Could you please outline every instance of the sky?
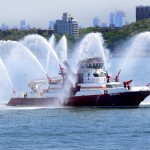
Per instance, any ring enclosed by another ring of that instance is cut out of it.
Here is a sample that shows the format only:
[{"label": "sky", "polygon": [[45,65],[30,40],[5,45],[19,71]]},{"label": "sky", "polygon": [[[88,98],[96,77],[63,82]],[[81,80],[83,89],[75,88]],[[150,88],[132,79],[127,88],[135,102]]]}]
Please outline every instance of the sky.
[{"label": "sky", "polygon": [[136,6],[143,5],[149,5],[150,7],[150,0],[0,0],[0,27],[2,23],[6,24],[10,27],[17,26],[19,27],[21,19],[22,20],[26,20],[26,23],[30,25],[31,27],[42,28],[48,28],[49,21],[58,20],[56,19],[61,19],[62,17],[63,12],[70,12],[74,18],[74,19],[78,20],[79,24],[85,27],[92,26],[92,22],[93,18],[97,16],[100,18],[100,22],[105,22],[109,24],[109,16],[110,12],[114,12],[116,10],[121,10],[125,12],[126,14],[126,18],[130,23],[135,21],[135,10]]}]

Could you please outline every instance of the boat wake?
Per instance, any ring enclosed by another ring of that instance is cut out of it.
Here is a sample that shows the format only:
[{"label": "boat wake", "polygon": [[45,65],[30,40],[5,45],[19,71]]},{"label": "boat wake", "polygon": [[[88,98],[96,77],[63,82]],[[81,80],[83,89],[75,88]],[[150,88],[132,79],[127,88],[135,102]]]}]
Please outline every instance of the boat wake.
[{"label": "boat wake", "polygon": [[38,106],[17,106],[15,107],[11,106],[7,106],[9,105],[2,103],[4,104],[0,104],[0,111],[3,110],[30,110],[45,109],[56,109],[67,108],[64,106],[57,106],[59,105],[55,106],[56,105],[48,106],[40,106],[42,107]]},{"label": "boat wake", "polygon": [[140,106],[146,106],[144,105],[148,106],[149,105],[150,107],[150,96],[149,96],[145,98],[144,101],[143,100],[140,104]]}]

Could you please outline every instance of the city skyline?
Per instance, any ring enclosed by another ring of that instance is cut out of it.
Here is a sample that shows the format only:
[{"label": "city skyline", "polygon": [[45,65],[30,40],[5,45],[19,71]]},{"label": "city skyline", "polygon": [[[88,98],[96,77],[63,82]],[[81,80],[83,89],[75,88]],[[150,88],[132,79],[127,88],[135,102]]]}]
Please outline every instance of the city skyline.
[{"label": "city skyline", "polygon": [[48,28],[49,24],[49,21],[54,21],[58,19],[61,19],[61,16],[63,12],[70,12],[74,17],[74,18],[78,20],[79,24],[85,27],[91,26],[93,25],[92,21],[95,16],[98,16],[102,22],[107,22],[105,23],[109,24],[109,16],[110,12],[114,12],[116,10],[120,10],[124,12],[125,12],[127,20],[130,22],[135,22],[136,18],[136,6],[143,5],[150,5],[150,4],[149,0],[134,0],[130,1],[126,0],[119,1],[121,0],[114,0],[112,4],[112,0],[105,0],[105,2],[104,2],[97,0],[94,1],[90,0],[86,3],[79,0],[71,0],[73,1],[65,0],[61,1],[57,0],[53,1],[54,0],[44,0],[40,2],[36,3],[38,2],[36,0],[32,0],[32,2],[28,0],[22,0],[24,1],[16,0],[9,1],[7,0],[0,0],[1,3],[0,8],[0,25],[4,24],[3,23],[7,25],[11,28],[15,26],[19,27],[21,19],[22,20],[26,20],[26,21],[31,27],[42,28]]}]

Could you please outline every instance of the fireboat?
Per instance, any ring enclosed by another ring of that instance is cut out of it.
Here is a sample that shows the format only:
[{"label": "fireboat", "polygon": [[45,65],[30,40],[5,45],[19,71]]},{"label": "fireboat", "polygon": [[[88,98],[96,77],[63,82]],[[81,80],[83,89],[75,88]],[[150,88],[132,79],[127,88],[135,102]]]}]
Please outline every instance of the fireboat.
[{"label": "fireboat", "polygon": [[[121,70],[118,73],[113,79],[104,68],[104,61],[99,57],[95,57],[87,59],[79,61],[79,67],[78,71],[75,75],[67,62],[65,62],[65,70],[61,65],[60,67],[59,76],[55,78],[51,78],[47,75],[47,79],[42,79],[31,81],[28,85],[31,90],[30,94],[26,92],[21,93],[22,97],[15,97],[17,96],[11,98],[7,105],[12,106],[51,106],[55,105],[68,106],[78,107],[79,106],[84,107],[84,106],[88,107],[92,106],[105,107],[138,107],[141,102],[148,96],[150,95],[150,90],[149,86],[143,86],[139,87],[131,86],[132,80],[126,81],[121,84],[119,81],[119,77]],[[73,80],[75,82],[70,82]]]}]

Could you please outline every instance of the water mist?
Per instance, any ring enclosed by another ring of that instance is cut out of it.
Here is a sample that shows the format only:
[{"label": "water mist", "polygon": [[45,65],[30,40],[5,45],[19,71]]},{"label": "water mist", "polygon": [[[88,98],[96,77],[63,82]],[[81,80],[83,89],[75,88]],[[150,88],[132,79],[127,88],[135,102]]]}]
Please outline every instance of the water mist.
[{"label": "water mist", "polygon": [[[47,74],[50,74],[50,76],[53,76],[57,74],[59,67],[59,60],[57,56],[57,55],[52,47],[44,37],[37,35],[28,35],[30,36],[26,36],[21,42],[23,45],[30,49],[33,54],[34,52],[34,54],[40,61],[42,65],[42,66],[46,66],[44,67],[45,69]],[[50,68],[49,66],[50,63]],[[51,69],[54,68],[56,69]]]}]

